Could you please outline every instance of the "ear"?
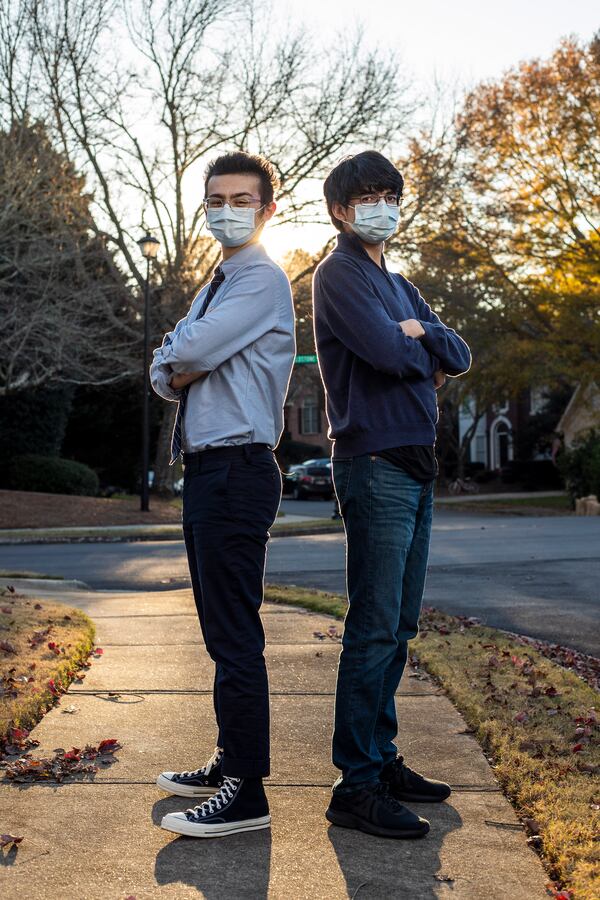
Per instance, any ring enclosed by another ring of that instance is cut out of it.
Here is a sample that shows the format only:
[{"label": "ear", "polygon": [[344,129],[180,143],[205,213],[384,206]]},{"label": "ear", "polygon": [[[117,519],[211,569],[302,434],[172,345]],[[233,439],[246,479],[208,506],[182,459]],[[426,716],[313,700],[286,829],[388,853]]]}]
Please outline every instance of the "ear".
[{"label": "ear", "polygon": [[276,211],[276,205],[275,201],[273,201],[266,205],[263,210],[263,223],[266,222],[272,218]]},{"label": "ear", "polygon": [[332,205],[332,212],[336,219],[340,220],[343,224],[348,224],[349,221],[347,211],[347,207],[336,200]]}]

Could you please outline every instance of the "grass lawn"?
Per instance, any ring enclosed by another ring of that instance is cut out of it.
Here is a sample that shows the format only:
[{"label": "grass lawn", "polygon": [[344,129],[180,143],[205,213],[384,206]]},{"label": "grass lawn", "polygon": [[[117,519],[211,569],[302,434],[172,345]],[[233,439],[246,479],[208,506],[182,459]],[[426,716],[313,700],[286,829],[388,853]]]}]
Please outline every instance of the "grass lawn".
[{"label": "grass lawn", "polygon": [[[551,877],[569,890],[576,900],[596,900],[600,895],[600,855],[598,841],[598,816],[600,809],[600,752],[598,744],[600,694],[573,672],[554,663],[532,647],[499,630],[474,624],[474,620],[450,616],[425,608],[421,620],[420,634],[410,645],[412,666],[421,666],[438,680],[470,725],[486,753],[491,757],[497,778],[519,813],[531,843],[538,850]],[[345,599],[339,595],[288,586],[268,585],[265,594],[266,600],[296,605],[342,618],[346,609]]]},{"label": "grass lawn", "polygon": [[59,575],[51,575],[28,571],[19,571],[0,569],[0,579],[18,579],[16,578],[25,579],[29,578],[33,579],[56,580],[64,580],[64,577]]},{"label": "grass lawn", "polygon": [[11,592],[7,587],[0,587],[0,750],[11,744],[19,745],[18,731],[31,729],[40,719],[76,676],[78,668],[85,664],[92,649],[95,631],[94,624],[83,612],[61,603],[47,600],[40,601]]},{"label": "grass lawn", "polygon": [[496,512],[501,511],[515,511],[533,514],[537,511],[561,514],[574,514],[571,504],[570,496],[565,495],[548,497],[508,498],[503,500],[500,494],[497,500],[467,501],[463,503],[443,504],[444,508],[455,510],[484,511]]}]

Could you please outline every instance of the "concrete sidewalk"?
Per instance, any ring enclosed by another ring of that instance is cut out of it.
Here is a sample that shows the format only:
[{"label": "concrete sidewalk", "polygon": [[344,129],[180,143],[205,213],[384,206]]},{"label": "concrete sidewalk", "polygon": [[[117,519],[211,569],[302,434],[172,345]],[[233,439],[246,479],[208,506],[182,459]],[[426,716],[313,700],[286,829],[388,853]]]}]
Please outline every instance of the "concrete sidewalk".
[{"label": "concrete sidewalk", "polygon": [[[206,841],[171,835],[158,827],[163,814],[192,805],[183,798],[170,797],[154,786],[155,777],[162,769],[194,769],[210,755],[215,741],[212,704],[212,665],[199,641],[199,629],[190,590],[154,593],[96,593],[58,583],[13,582],[18,591],[59,599],[85,610],[97,624],[97,644],[104,649],[81,685],[73,685],[58,707],[51,710],[31,734],[41,742],[34,756],[115,737],[123,745],[114,764],[99,771],[92,781],[56,785],[0,783],[0,832],[25,836],[13,860],[0,874],[0,895],[11,900],[101,900],[135,897],[209,898],[213,900],[335,900],[339,898],[416,900],[451,897],[463,900],[543,900],[548,879],[527,841],[511,806],[499,790],[492,771],[461,716],[433,683],[407,672],[398,694],[403,754],[415,768],[451,782],[454,790],[449,803],[414,807],[431,821],[431,833],[420,841],[391,841],[328,825],[323,815],[336,772],[329,761],[333,699],[339,644],[315,640],[313,631],[325,631],[331,622],[326,616],[270,605],[264,608],[272,698],[272,775],[267,784],[273,822],[271,830]],[[64,716],[60,708],[73,703],[79,710]]]}]

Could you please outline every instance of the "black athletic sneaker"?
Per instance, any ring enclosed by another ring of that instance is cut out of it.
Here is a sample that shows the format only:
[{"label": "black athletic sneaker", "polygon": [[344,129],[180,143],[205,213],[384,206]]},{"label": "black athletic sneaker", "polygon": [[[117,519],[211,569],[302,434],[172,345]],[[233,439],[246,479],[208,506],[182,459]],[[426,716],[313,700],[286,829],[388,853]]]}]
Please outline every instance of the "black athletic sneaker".
[{"label": "black athletic sneaker", "polygon": [[161,827],[169,831],[193,837],[220,837],[241,832],[264,829],[270,827],[270,819],[268,803],[261,778],[239,779],[225,776],[220,790],[200,805],[181,812],[176,812],[165,815],[162,820]]},{"label": "black athletic sneaker", "polygon": [[386,784],[380,782],[374,785],[349,792],[333,791],[329,807],[326,812],[326,818],[334,825],[355,829],[378,836],[396,838],[416,838],[424,836],[430,830],[429,822],[415,814],[399,803],[389,792]]},{"label": "black athletic sneaker", "polygon": [[177,795],[187,797],[212,797],[223,783],[223,778],[221,766],[223,753],[222,749],[217,747],[213,755],[206,765],[196,770],[177,773],[168,771],[162,773],[158,776],[156,784],[164,790]]},{"label": "black athletic sneaker", "polygon": [[441,802],[448,798],[452,792],[449,784],[433,779],[427,778],[411,769],[405,764],[402,756],[399,756],[385,767],[380,774],[381,781],[387,784],[390,792],[396,800],[410,802]]}]

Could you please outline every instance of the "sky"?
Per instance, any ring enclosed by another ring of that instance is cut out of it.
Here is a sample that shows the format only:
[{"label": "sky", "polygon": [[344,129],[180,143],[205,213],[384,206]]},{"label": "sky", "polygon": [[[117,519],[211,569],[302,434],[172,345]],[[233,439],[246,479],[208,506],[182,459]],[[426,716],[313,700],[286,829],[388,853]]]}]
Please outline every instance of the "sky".
[{"label": "sky", "polygon": [[[499,78],[505,70],[524,60],[550,55],[562,37],[573,34],[587,41],[600,29],[600,4],[595,0],[505,0],[501,4],[488,4],[479,0],[387,0],[371,4],[358,0],[304,0],[300,3],[281,0],[276,5],[279,12],[288,7],[293,19],[318,27],[321,36],[335,40],[336,33],[361,22],[369,45],[377,41],[382,49],[392,47],[398,50],[407,72],[414,77],[425,95],[429,94],[436,79],[441,85],[456,85],[464,91],[482,80]],[[271,254],[278,260],[289,247],[303,246],[312,252],[321,246],[331,234],[330,226],[312,226],[301,229],[290,226],[265,228],[263,241]]]}]

